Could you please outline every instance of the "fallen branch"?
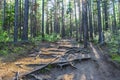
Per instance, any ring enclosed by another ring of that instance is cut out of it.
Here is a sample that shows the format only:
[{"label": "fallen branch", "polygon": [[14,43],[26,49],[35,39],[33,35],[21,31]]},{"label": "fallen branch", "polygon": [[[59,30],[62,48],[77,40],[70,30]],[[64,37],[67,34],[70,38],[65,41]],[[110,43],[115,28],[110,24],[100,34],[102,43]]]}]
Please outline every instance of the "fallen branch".
[{"label": "fallen branch", "polygon": [[90,52],[83,48],[73,47],[72,47],[68,49],[69,50],[65,52],[65,55],[68,54],[81,53],[88,53]]},{"label": "fallen branch", "polygon": [[52,63],[51,65],[55,65],[60,67],[61,69],[65,66],[69,66],[68,65],[72,66],[72,67],[77,69],[74,65],[73,63],[76,61],[79,61],[77,62],[84,60],[88,60],[92,58],[89,56],[86,57],[82,58],[78,58],[70,60],[64,60],[62,61],[60,60],[57,62]]},{"label": "fallen branch", "polygon": [[[24,77],[37,71],[49,65],[50,64],[51,64],[59,58],[60,57],[55,58],[54,60],[47,64],[45,64],[41,66],[39,66],[33,70],[32,70],[29,72],[19,75],[19,79],[20,79]],[[16,80],[16,78],[14,79],[15,80]],[[18,79],[17,79],[17,80],[18,80]]]}]

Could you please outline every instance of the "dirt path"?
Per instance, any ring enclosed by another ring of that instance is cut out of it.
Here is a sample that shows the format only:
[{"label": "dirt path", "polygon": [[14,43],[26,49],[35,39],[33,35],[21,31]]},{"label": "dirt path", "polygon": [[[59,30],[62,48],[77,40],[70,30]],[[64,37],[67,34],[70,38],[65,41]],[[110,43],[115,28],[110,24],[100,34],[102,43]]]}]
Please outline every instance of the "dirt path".
[{"label": "dirt path", "polygon": [[[73,63],[74,67],[70,65],[68,65],[62,66],[62,68],[59,66],[53,66],[49,65],[49,66],[45,68],[35,72],[29,75],[25,76],[23,80],[120,80],[120,70],[119,70],[113,65],[109,62],[107,61],[106,57],[105,57],[103,52],[102,52],[95,46],[91,43],[88,49],[85,49],[85,51],[86,53],[81,52],[79,53],[74,53],[70,54],[70,57],[74,55],[77,55],[79,58],[79,56],[83,58],[83,57],[90,56],[90,59],[87,59],[75,61]],[[50,62],[58,56],[60,56],[65,55],[66,51],[73,47],[82,49],[83,46],[79,44],[74,40],[70,40],[66,39],[68,40],[62,40],[58,42],[54,43],[44,43],[40,44],[40,51],[36,53],[29,54],[27,58],[21,59],[15,62],[11,63],[12,66],[7,70],[6,71],[8,71],[8,74],[6,74],[7,76],[3,76],[5,75],[5,73],[2,76],[1,73],[0,74],[1,75],[3,80],[13,80],[9,78],[15,75],[14,71],[15,72],[19,71],[19,74],[22,74],[30,71],[31,70],[35,69],[35,67],[39,67],[40,64],[46,64]],[[4,73],[5,72],[5,70],[3,69],[2,70],[0,69],[0,73],[3,70]],[[10,72],[13,72],[11,76],[9,77]],[[3,67],[4,68],[6,69],[7,68]],[[12,67],[13,66],[15,67]],[[13,69],[15,70],[12,70]]]}]

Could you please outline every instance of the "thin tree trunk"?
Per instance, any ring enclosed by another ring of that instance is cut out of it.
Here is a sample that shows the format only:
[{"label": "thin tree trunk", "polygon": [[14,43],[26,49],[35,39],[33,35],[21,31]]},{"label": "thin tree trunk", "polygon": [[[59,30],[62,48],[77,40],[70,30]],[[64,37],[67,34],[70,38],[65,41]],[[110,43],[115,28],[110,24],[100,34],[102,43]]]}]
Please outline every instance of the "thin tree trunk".
[{"label": "thin tree trunk", "polygon": [[44,33],[44,0],[42,0],[42,39],[44,42],[44,36],[45,38]]},{"label": "thin tree trunk", "polygon": [[4,13],[3,18],[3,26],[2,26],[4,31],[5,30],[6,30],[5,24],[6,12],[6,0],[4,0],[4,6],[3,15]]},{"label": "thin tree trunk", "polygon": [[52,35],[53,31],[53,27],[52,18],[52,10],[50,10],[51,17],[50,24],[50,32]]},{"label": "thin tree trunk", "polygon": [[[117,26],[120,26],[120,0],[118,0],[119,4],[118,6],[119,14],[119,25]],[[120,28],[119,27],[119,29],[120,29]]]},{"label": "thin tree trunk", "polygon": [[72,24],[71,15],[71,11],[70,13],[70,37],[72,37]]},{"label": "thin tree trunk", "polygon": [[114,29],[113,31],[115,34],[117,29],[116,26],[117,28],[116,23],[116,15],[115,8],[115,4],[114,0],[112,1],[113,3],[113,11],[114,23]]},{"label": "thin tree trunk", "polygon": [[47,5],[47,12],[46,16],[47,14],[46,19],[47,19],[46,22],[46,34],[49,34],[49,28],[48,17],[49,14],[48,7]]},{"label": "thin tree trunk", "polygon": [[21,31],[22,23],[22,5],[21,7],[22,3],[21,0],[19,2],[19,17],[20,15],[19,20],[19,38],[21,38],[21,33],[22,29]]}]

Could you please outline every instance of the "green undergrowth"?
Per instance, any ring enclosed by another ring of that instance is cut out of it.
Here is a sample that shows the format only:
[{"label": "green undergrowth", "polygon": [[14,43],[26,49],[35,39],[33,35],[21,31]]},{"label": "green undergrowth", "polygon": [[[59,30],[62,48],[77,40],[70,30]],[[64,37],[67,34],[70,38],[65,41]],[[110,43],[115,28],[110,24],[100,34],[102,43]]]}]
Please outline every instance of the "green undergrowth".
[{"label": "green undergrowth", "polygon": [[[59,40],[60,39],[61,39],[60,35],[54,33],[49,35],[47,34],[45,34],[44,41],[51,42],[55,42]],[[42,36],[38,36],[32,39],[32,41],[33,43],[39,41],[37,42],[42,41]]]},{"label": "green undergrowth", "polygon": [[112,60],[116,61],[120,63],[120,55],[116,54],[112,54]]},{"label": "green undergrowth", "polygon": [[[0,45],[0,58],[3,57],[7,60],[7,59],[11,58],[11,60],[15,60],[16,58],[20,58],[20,56],[23,57],[21,56],[26,56],[26,54],[30,52],[32,50],[39,48],[39,44],[42,43],[42,37],[41,36],[35,37],[36,38],[29,40],[31,41],[25,42],[23,42],[21,41],[14,44],[13,42],[10,42],[6,40],[2,41],[3,38],[8,37],[6,33],[2,35],[0,35],[0,36],[4,37],[2,38],[0,37],[1,38]],[[62,38],[59,37],[61,36],[59,35],[54,34],[48,35],[46,34],[45,37],[44,41],[45,40],[47,42],[54,42]]]},{"label": "green undergrowth", "polygon": [[47,35],[46,33],[45,38],[45,40],[50,42],[54,42],[60,39],[61,39],[60,35],[58,35],[54,33],[55,34]]},{"label": "green undergrowth", "polygon": [[26,57],[28,53],[29,52],[35,47],[32,43],[30,44],[14,44],[6,43],[2,43],[2,46],[0,43],[0,59],[1,57],[3,61],[14,61],[21,58]]},{"label": "green undergrowth", "polygon": [[[114,32],[107,30],[109,31],[105,31],[104,33],[105,41],[104,40],[105,44],[106,45],[102,45],[105,46],[109,49],[108,50],[109,55],[113,56],[110,58],[113,58],[111,59],[120,63],[120,31],[119,29],[116,33],[112,33]],[[93,42],[96,46],[98,43],[98,35],[96,36],[94,36],[94,40]]]},{"label": "green undergrowth", "polygon": [[112,60],[114,60],[120,63],[120,32],[119,30],[116,34],[112,34],[114,33],[108,31],[108,32],[105,33],[106,40],[105,41],[107,44],[108,49],[109,47],[109,52],[112,57]]},{"label": "green undergrowth", "polygon": [[8,35],[7,31],[2,31],[4,30],[0,29],[0,42],[7,42],[11,40]]}]

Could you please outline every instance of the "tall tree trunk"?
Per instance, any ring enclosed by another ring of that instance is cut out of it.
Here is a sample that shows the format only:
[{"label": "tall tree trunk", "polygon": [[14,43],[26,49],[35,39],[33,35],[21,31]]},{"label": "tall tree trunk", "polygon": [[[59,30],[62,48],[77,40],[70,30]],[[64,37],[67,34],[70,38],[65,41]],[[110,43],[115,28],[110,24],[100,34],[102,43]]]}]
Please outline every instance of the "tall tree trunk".
[{"label": "tall tree trunk", "polygon": [[93,8],[93,25],[94,27],[93,28],[94,36],[98,35],[97,34],[97,21],[96,18],[97,20],[96,16],[98,16],[94,13],[96,12],[95,9],[96,8],[94,3]]},{"label": "tall tree trunk", "polygon": [[35,22],[33,29],[33,37],[36,37],[37,33],[37,18],[36,20],[37,12],[37,2],[38,1],[34,0],[35,3],[34,4],[35,9],[34,10],[34,24]]},{"label": "tall tree trunk", "polygon": [[28,41],[28,21],[29,9],[29,0],[25,0],[25,4],[23,5],[25,5],[24,12],[24,22],[23,31],[22,40],[24,41]]},{"label": "tall tree trunk", "polygon": [[2,25],[4,31],[5,30],[6,30],[5,20],[6,16],[6,0],[4,0],[4,4],[3,17],[3,27]]},{"label": "tall tree trunk", "polygon": [[83,8],[82,6],[83,10],[83,25],[84,29],[83,27],[84,31],[84,46],[86,49],[88,44],[87,43],[88,39],[87,41],[88,38],[86,37],[88,37],[87,30],[88,32],[87,28],[88,30],[87,25],[87,1],[86,0],[82,0],[82,4]]},{"label": "tall tree trunk", "polygon": [[[120,0],[118,0],[119,4],[118,3],[118,7],[119,19],[118,26],[120,26]],[[120,29],[120,28],[119,27],[119,29]]]},{"label": "tall tree trunk", "polygon": [[57,12],[57,8],[58,4],[57,6],[57,0],[55,0],[54,4],[55,3],[54,9],[55,7],[54,12],[54,33],[56,33],[57,35],[58,31],[58,19]]},{"label": "tall tree trunk", "polygon": [[49,27],[48,16],[49,14],[48,7],[47,5],[47,10],[46,17],[47,21],[46,19],[46,34],[49,34]]},{"label": "tall tree trunk", "polygon": [[84,4],[83,0],[82,1],[82,26],[80,30],[81,30],[80,33],[82,36],[80,36],[81,41],[83,39],[84,41],[83,37],[84,39]]},{"label": "tall tree trunk", "polygon": [[114,29],[113,31],[115,34],[117,29],[116,26],[117,28],[116,23],[116,17],[115,6],[115,2],[116,1],[112,0],[113,4],[113,11],[114,23]]},{"label": "tall tree trunk", "polygon": [[72,14],[73,10],[72,12],[71,2],[69,0],[69,5],[68,9],[67,14],[69,14],[69,22],[70,20],[69,24],[70,28],[69,26],[70,30],[69,33],[69,37],[72,38],[72,32],[73,30],[71,16],[72,18]]},{"label": "tall tree trunk", "polygon": [[19,38],[21,38],[21,33],[22,29],[21,31],[22,23],[22,4],[21,0],[19,0]]},{"label": "tall tree trunk", "polygon": [[93,32],[92,19],[92,15],[91,4],[91,0],[89,0],[89,24],[90,28],[89,26],[90,30],[90,37],[92,41],[93,39]]},{"label": "tall tree trunk", "polygon": [[70,37],[72,37],[72,28],[73,30],[72,25],[71,15],[72,13],[70,11]]},{"label": "tall tree trunk", "polygon": [[23,36],[23,32],[24,22],[24,0],[21,0],[21,28],[20,31],[21,29],[20,33],[22,35],[20,36],[22,40]]},{"label": "tall tree trunk", "polygon": [[[11,23],[10,25],[11,21],[10,19],[11,17],[11,13],[9,13],[8,16],[9,21],[8,22],[8,36],[10,39],[10,31]],[[11,5],[9,5],[9,12],[11,12]],[[11,1],[10,2],[11,4]]]},{"label": "tall tree trunk", "polygon": [[82,30],[81,26],[82,28],[81,23],[81,13],[80,4],[80,0],[78,0],[78,5],[79,11],[78,9],[79,13],[79,27],[80,39],[80,43],[82,40],[82,31],[81,28]]},{"label": "tall tree trunk", "polygon": [[53,31],[53,27],[52,16],[52,10],[50,10],[50,15],[51,13],[50,18],[51,18],[50,21],[50,32],[52,35]]},{"label": "tall tree trunk", "polygon": [[44,33],[44,0],[42,0],[42,39],[44,42],[44,36],[45,38]]},{"label": "tall tree trunk", "polygon": [[64,5],[63,0],[62,1],[62,32],[61,30],[62,34],[62,38],[66,37],[65,36],[65,32],[64,21]]},{"label": "tall tree trunk", "polygon": [[18,0],[15,0],[15,19],[14,32],[14,42],[17,42],[18,40]]},{"label": "tall tree trunk", "polygon": [[104,3],[104,9],[105,21],[105,30],[108,30],[108,20],[107,7],[107,0],[105,0]]},{"label": "tall tree trunk", "polygon": [[102,41],[102,31],[101,18],[101,13],[100,4],[100,0],[97,0],[97,4],[98,14],[98,26],[99,38],[98,42],[101,43]]},{"label": "tall tree trunk", "polygon": [[74,1],[74,6],[75,14],[75,18],[76,30],[76,41],[78,41],[78,29],[79,31],[78,26],[77,19],[76,8],[76,4],[75,0]]},{"label": "tall tree trunk", "polygon": [[30,14],[30,35],[32,39],[33,37],[33,2],[34,4],[33,0],[31,0],[30,7],[31,5]]}]

